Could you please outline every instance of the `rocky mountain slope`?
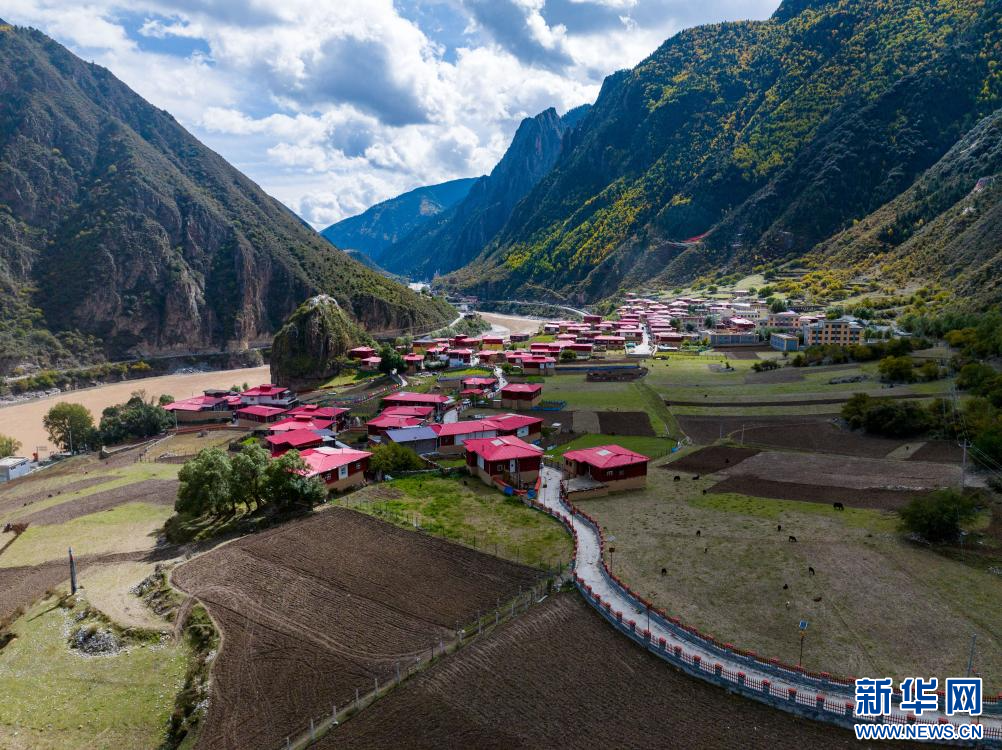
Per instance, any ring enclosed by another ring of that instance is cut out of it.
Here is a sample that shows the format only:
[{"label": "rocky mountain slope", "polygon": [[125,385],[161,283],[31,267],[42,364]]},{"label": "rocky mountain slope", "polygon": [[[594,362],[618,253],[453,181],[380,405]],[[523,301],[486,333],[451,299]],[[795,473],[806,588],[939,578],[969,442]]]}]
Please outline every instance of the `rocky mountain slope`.
[{"label": "rocky mountain slope", "polygon": [[26,361],[56,367],[95,357],[211,350],[269,341],[287,315],[309,296],[325,291],[369,331],[428,330],[449,321],[452,309],[438,300],[417,294],[354,261],[333,248],[292,213],[188,133],[169,114],[148,104],[104,68],[83,61],[40,32],[0,23],[0,353],[0,372]]},{"label": "rocky mountain slope", "polygon": [[567,140],[553,168],[518,205],[504,227],[473,263],[446,278],[447,285],[501,300],[515,292],[547,299],[593,300],[656,277],[670,285],[713,272],[760,267],[802,255],[900,195],[939,160],[976,122],[1002,104],[1002,76],[998,67],[1002,6],[997,0],[786,0],[770,20],[709,25],[680,32],[635,68],[607,77],[595,105]]},{"label": "rocky mountain slope", "polygon": [[356,250],[366,254],[378,264],[386,248],[430,221],[465,198],[478,178],[465,178],[418,188],[372,206],[362,213],[340,221],[322,230],[321,234],[336,246],[348,250]]},{"label": "rocky mountain slope", "polygon": [[430,279],[435,273],[445,273],[459,268],[474,258],[495,236],[508,220],[515,206],[550,170],[561,152],[564,136],[585,116],[588,106],[572,109],[562,117],[552,108],[521,122],[507,151],[489,175],[477,180],[466,197],[450,210],[443,212],[385,250],[379,260],[387,270],[416,278]]}]

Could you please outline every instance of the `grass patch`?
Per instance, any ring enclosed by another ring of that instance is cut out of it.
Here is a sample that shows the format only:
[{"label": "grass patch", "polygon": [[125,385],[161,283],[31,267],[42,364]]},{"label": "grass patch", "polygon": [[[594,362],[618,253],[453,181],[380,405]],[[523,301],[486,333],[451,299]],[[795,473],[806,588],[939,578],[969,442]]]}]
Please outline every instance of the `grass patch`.
[{"label": "grass patch", "polygon": [[138,502],[124,504],[108,510],[84,516],[59,524],[30,526],[0,558],[0,567],[13,567],[39,564],[50,560],[66,558],[67,547],[72,547],[76,556],[116,552],[127,552],[152,548],[160,529],[174,510],[169,507]]},{"label": "grass patch", "polygon": [[17,637],[3,650],[3,668],[0,673],[0,746],[58,749],[67,748],[124,748],[157,747],[163,741],[176,695],[182,686],[188,657],[187,648],[170,642],[135,643],[112,655],[85,657],[67,647],[67,635],[74,626],[74,610],[63,609],[52,597],[36,605],[11,626]]},{"label": "grass patch", "polygon": [[412,528],[415,520],[425,532],[468,545],[497,556],[542,567],[550,567],[569,561],[573,553],[572,541],[566,531],[557,521],[525,505],[521,500],[510,498],[472,478],[413,477],[363,489],[342,499],[343,504],[403,527]]},{"label": "grass patch", "polygon": [[[691,506],[730,513],[734,513],[772,519],[777,519],[792,513],[823,515],[827,517],[832,517],[832,503],[817,503],[801,501],[758,498],[732,493],[711,493],[706,495],[694,496],[688,500]],[[898,526],[897,514],[877,510],[847,507],[844,511],[838,513],[837,520],[848,526],[883,533],[894,532]]]},{"label": "grass patch", "polygon": [[614,444],[653,458],[657,458],[667,455],[675,444],[674,440],[652,437],[593,434],[585,434],[568,443],[554,447],[552,451],[547,452],[547,456],[551,458],[560,458],[568,451],[594,447],[602,445]]},{"label": "grass patch", "polygon": [[382,377],[382,373],[376,373],[353,371],[346,371],[335,376],[318,387],[319,390],[353,385]]}]

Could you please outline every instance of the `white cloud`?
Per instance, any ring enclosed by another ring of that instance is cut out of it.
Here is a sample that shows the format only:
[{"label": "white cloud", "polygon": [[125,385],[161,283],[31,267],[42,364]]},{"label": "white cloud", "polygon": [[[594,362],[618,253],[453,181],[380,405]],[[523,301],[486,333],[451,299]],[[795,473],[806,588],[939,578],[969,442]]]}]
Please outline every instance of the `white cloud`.
[{"label": "white cloud", "polygon": [[171,112],[189,129],[315,226],[322,226],[415,186],[488,172],[501,156],[520,120],[553,105],[560,112],[594,99],[605,74],[640,61],[683,24],[769,14],[778,0],[708,0],[697,7],[687,0],[404,0],[396,5],[390,0],[299,0],[231,2],[227,0],[94,0],[70,7],[64,0],[9,0],[2,14],[6,21],[38,27],[86,59],[105,65],[152,103]]}]

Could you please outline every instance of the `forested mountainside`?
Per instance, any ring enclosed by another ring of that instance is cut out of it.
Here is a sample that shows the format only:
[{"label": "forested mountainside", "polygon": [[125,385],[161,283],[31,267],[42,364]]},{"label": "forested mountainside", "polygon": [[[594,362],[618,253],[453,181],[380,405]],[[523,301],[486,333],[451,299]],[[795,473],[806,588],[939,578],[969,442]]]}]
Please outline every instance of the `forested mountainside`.
[{"label": "forested mountainside", "polygon": [[[554,167],[517,206],[505,226],[474,262],[445,279],[447,285],[499,300],[516,293],[544,299],[594,300],[655,277],[671,285],[713,272],[761,267],[805,254],[905,192],[980,120],[999,107],[1002,90],[1002,4],[997,0],[787,0],[768,21],[715,24],[682,31],[635,68],[607,77],[595,105],[566,139]],[[945,273],[965,262],[959,257],[936,266]]]},{"label": "forested mountainside", "polygon": [[550,170],[561,153],[563,138],[581,119],[587,111],[587,105],[569,111],[562,117],[552,108],[521,122],[505,154],[489,175],[478,179],[464,199],[386,249],[378,259],[387,270],[416,278],[430,278],[436,273],[444,273],[457,269],[476,257],[506,223],[516,205]]},{"label": "forested mountainside", "polygon": [[378,264],[386,248],[420,227],[465,198],[478,178],[464,178],[435,185],[420,187],[383,202],[373,205],[361,214],[344,219],[322,230],[321,234],[338,247],[348,250],[357,250],[369,256]]},{"label": "forested mountainside", "polygon": [[417,294],[348,258],[179,125],[169,114],[150,105],[104,68],[84,62],[41,32],[0,23],[0,374],[23,362],[60,367],[99,357],[207,350],[267,341],[304,299],[320,292],[328,293],[353,317],[372,332],[405,329],[428,330],[449,321],[453,312],[443,302]]},{"label": "forested mountainside", "polygon": [[1002,299],[1002,110],[997,110],[982,120],[906,191],[864,219],[820,246],[815,254],[818,263],[850,268],[860,273],[904,283],[918,272],[933,274],[947,280],[961,297],[988,301]]}]

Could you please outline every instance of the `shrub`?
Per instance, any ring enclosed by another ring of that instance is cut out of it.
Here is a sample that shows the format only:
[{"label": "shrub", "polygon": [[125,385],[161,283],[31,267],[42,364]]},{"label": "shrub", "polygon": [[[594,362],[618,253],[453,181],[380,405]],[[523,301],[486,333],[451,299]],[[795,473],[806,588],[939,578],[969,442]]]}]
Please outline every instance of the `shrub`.
[{"label": "shrub", "polygon": [[905,530],[915,534],[932,543],[940,543],[954,540],[959,536],[962,524],[971,520],[977,515],[979,499],[978,495],[966,494],[954,489],[943,489],[914,499],[900,511],[902,526]]}]

